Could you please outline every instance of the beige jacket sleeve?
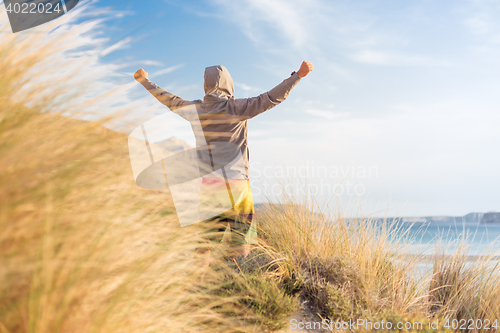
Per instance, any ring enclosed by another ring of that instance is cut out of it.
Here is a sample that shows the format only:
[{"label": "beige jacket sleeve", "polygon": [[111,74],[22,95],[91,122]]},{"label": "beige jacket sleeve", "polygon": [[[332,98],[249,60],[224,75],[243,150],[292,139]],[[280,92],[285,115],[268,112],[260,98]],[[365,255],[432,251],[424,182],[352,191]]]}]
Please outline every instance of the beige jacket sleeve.
[{"label": "beige jacket sleeve", "polygon": [[291,76],[269,91],[252,98],[240,99],[234,99],[234,114],[240,116],[246,119],[250,119],[270,109],[284,101],[288,96],[290,92],[300,80],[299,76],[295,71]]},{"label": "beige jacket sleeve", "polygon": [[181,98],[173,94],[168,92],[146,78],[143,78],[140,82],[157,100],[169,108],[173,112],[182,116],[183,116],[180,112],[180,108],[188,105],[195,104],[202,101],[188,101]]}]

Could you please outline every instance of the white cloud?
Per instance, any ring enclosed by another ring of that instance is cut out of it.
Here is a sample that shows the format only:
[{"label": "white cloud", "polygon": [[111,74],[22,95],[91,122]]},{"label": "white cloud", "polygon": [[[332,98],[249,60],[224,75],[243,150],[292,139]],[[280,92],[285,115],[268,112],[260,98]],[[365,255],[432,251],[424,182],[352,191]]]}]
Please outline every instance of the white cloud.
[{"label": "white cloud", "polygon": [[484,12],[479,12],[481,13],[476,13],[469,17],[464,20],[464,24],[469,28],[471,32],[478,34],[485,34],[491,31],[492,29],[491,19],[489,14]]},{"label": "white cloud", "polygon": [[317,109],[308,109],[304,111],[311,115],[327,119],[328,120],[333,120],[338,119],[344,117],[348,115],[348,113],[339,113],[334,111],[330,111]]},{"label": "white cloud", "polygon": [[248,85],[240,82],[235,82],[235,86],[240,89],[244,91],[246,93],[259,93],[263,91],[259,88],[251,86]]},{"label": "white cloud", "polygon": [[412,66],[439,66],[448,65],[449,63],[441,60],[437,60],[432,57],[419,55],[400,53],[402,54],[395,53],[388,51],[383,51],[371,50],[367,49],[359,51],[351,56],[352,59],[358,62],[369,64],[378,65],[390,65],[397,66],[401,65]]},{"label": "white cloud", "polygon": [[308,17],[309,9],[315,6],[316,1],[310,1],[306,2],[295,0],[244,0],[235,2],[230,0],[217,0],[213,1],[224,14],[222,17],[230,20],[240,28],[245,35],[253,41],[259,43],[263,43],[265,39],[269,39],[269,28],[275,30],[297,49],[306,46],[309,33],[308,24]]},{"label": "white cloud", "polygon": [[[498,54],[500,42],[500,23],[498,20],[500,13],[500,3],[497,1],[486,0],[482,1],[474,1],[470,0],[460,8],[464,16],[463,24],[475,38],[473,44],[475,44],[475,50],[485,54],[489,53],[496,59],[498,58]],[[492,53],[496,50],[495,54]]]},{"label": "white cloud", "polygon": [[147,66],[163,66],[163,64],[162,63],[158,61],[146,60],[142,60],[141,59],[140,64]]},{"label": "white cloud", "polygon": [[108,47],[101,52],[101,56],[105,56],[119,49],[127,48],[130,47],[130,43],[132,42],[132,38],[131,37],[127,37],[123,39]]},{"label": "white cloud", "polygon": [[150,77],[156,77],[170,73],[185,66],[184,64],[180,64],[178,65],[172,66],[159,71],[153,72],[155,73],[150,74]]}]

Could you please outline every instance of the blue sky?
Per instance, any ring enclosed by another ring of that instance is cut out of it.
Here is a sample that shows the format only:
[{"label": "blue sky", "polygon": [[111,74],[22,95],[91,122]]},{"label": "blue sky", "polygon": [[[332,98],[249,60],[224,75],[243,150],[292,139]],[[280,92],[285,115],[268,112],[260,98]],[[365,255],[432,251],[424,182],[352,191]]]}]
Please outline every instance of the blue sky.
[{"label": "blue sky", "polygon": [[[229,69],[236,84],[236,97],[254,96],[271,88],[299,67],[301,60],[312,61],[316,69],[296,87],[287,101],[278,107],[250,121],[250,146],[254,191],[258,198],[279,193],[271,175],[286,166],[296,166],[288,172],[297,174],[301,166],[308,171],[307,182],[324,198],[336,189],[344,205],[375,215],[419,215],[440,214],[461,215],[473,211],[499,210],[500,184],[499,130],[500,24],[495,18],[500,14],[500,5],[494,1],[287,1],[283,0],[229,1],[191,1],[187,6],[185,1],[145,2],[133,1],[117,6],[113,2],[101,1],[100,6],[110,5],[126,14],[121,19],[115,20],[109,34],[111,38],[131,38],[128,47],[109,54],[109,59],[128,58],[157,61],[159,66],[141,66],[148,70],[153,81],[186,99],[200,99],[203,94],[202,77],[205,66],[223,64]],[[174,66],[175,71],[154,78],[154,72]],[[132,92],[138,98],[145,95],[140,86]],[[321,173],[325,166],[328,170],[328,177]]]},{"label": "blue sky", "polygon": [[[205,67],[220,64],[226,66],[233,77],[236,97],[251,97],[270,89],[299,67],[302,60],[309,60],[315,65],[314,71],[300,82],[283,104],[251,120],[249,136],[252,184],[257,201],[277,191],[273,174],[288,166],[289,173],[307,170],[310,174],[299,181],[314,184],[309,190],[319,189],[319,198],[328,198],[335,189],[344,206],[378,216],[462,215],[474,211],[500,211],[500,157],[498,153],[500,142],[500,83],[500,2],[491,0],[393,1],[262,0],[166,1],[103,1],[96,2],[96,7],[109,8],[114,15],[104,25],[102,36],[109,39],[102,62],[128,64],[116,70],[115,83],[130,83],[128,100],[145,102],[126,120],[132,127],[165,111],[140,85],[130,82],[132,73],[141,66],[148,71],[152,81],[185,99],[201,99],[203,95],[203,72]],[[194,143],[189,126],[170,114],[172,126],[164,132]],[[326,169],[329,177],[319,176]]]}]

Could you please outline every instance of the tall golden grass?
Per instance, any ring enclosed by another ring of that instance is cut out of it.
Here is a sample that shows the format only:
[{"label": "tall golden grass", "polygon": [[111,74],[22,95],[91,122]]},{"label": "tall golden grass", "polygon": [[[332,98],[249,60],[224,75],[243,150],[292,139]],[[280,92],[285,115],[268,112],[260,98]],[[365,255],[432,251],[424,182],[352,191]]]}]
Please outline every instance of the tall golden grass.
[{"label": "tall golden grass", "polygon": [[[89,71],[99,72],[99,64],[94,54],[82,57],[75,54],[81,46],[96,47],[95,36],[100,21],[87,21],[76,24],[69,18],[62,18],[63,25],[50,33],[43,32],[11,34],[4,14],[0,19],[0,228],[0,333],[33,332],[47,333],[68,332],[239,332],[254,331],[254,326],[238,319],[245,309],[235,307],[236,301],[229,295],[225,297],[208,292],[199,282],[203,270],[202,262],[194,250],[199,244],[200,237],[197,228],[181,229],[173,213],[173,205],[167,191],[140,190],[134,183],[127,148],[127,136],[102,126],[117,116],[107,116],[98,121],[90,122],[61,116],[65,114],[84,116],[101,106],[115,103],[117,92],[92,93],[96,78],[88,75]],[[223,274],[211,270],[208,275],[215,284]],[[50,23],[42,28],[56,29],[56,23]]]},{"label": "tall golden grass", "polygon": [[[408,245],[411,238],[402,224],[396,225],[386,222],[382,223],[362,217],[351,219],[344,218],[342,212],[334,212],[315,201],[314,197],[300,198],[293,195],[285,195],[275,203],[265,205],[259,219],[261,247],[268,258],[268,265],[287,290],[299,293],[307,308],[321,317],[333,320],[366,319],[377,321],[424,322],[425,331],[451,331],[459,329],[464,332],[488,332],[497,331],[500,324],[500,269],[497,256],[493,252],[472,260],[467,254],[467,243],[464,239],[454,254],[450,255],[440,242],[436,250],[437,255],[431,257],[423,255],[408,255]],[[421,276],[419,265],[426,262],[432,265],[431,271]],[[428,322],[439,319],[439,330],[429,329]],[[489,330],[485,327],[489,321]]]},{"label": "tall golden grass", "polygon": [[[346,320],[350,318],[368,316],[383,310],[393,310],[399,313],[410,313],[420,310],[422,305],[415,301],[424,292],[423,284],[411,279],[409,274],[415,259],[409,258],[402,260],[399,254],[406,251],[405,244],[400,240],[405,235],[397,232],[398,228],[389,228],[387,224],[381,225],[370,220],[361,218],[349,221],[340,215],[323,209],[313,199],[309,200],[285,197],[283,202],[267,205],[261,218],[274,223],[261,223],[260,234],[263,240],[263,245],[279,265],[279,271],[283,278],[304,291],[315,309],[324,317],[339,316],[330,319]],[[335,304],[328,292],[331,287],[334,294],[345,295],[347,299],[338,299],[339,302],[347,302],[341,312],[338,307],[342,304]]]}]

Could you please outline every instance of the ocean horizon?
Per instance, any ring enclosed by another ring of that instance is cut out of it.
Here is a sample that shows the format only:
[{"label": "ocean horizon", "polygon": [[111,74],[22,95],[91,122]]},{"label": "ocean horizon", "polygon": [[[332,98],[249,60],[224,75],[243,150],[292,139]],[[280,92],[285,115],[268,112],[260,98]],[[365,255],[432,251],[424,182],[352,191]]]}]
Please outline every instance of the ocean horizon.
[{"label": "ocean horizon", "polygon": [[426,255],[443,254],[450,255],[455,253],[460,249],[466,250],[464,254],[471,256],[482,256],[500,253],[500,224],[489,224],[478,221],[470,222],[455,222],[405,222],[395,223],[393,227],[399,235],[406,234],[404,238],[407,242],[409,254],[417,254]]}]

